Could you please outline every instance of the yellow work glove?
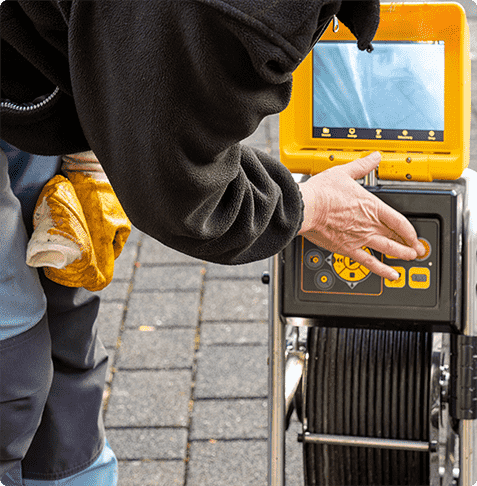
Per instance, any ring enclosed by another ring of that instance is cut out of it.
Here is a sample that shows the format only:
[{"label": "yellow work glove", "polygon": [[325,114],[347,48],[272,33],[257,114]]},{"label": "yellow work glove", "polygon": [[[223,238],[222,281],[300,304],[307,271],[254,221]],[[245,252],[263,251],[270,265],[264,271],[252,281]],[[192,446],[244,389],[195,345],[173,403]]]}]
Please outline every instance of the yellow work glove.
[{"label": "yellow work glove", "polygon": [[34,232],[27,248],[27,265],[44,268],[45,275],[54,282],[71,287],[83,287],[92,291],[101,290],[111,282],[114,269],[114,261],[120,254],[131,230],[131,225],[99,163],[92,152],[64,157],[62,170],[66,177],[57,175],[45,185],[38,200],[34,214]]}]

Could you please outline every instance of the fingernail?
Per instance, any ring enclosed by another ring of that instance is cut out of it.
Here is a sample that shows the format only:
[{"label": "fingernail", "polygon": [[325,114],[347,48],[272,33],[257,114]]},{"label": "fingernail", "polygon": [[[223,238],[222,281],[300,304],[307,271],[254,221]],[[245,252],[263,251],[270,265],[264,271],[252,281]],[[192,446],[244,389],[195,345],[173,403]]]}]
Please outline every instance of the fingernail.
[{"label": "fingernail", "polygon": [[392,271],[393,278],[392,276],[391,280],[398,280],[400,276],[400,274],[396,271]]}]

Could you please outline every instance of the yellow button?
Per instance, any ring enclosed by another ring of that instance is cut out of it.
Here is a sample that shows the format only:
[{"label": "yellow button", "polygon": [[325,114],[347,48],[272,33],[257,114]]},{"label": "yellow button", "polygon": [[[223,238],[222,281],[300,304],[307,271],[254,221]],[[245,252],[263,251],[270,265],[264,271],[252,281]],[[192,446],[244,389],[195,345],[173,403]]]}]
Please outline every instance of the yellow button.
[{"label": "yellow button", "polygon": [[[360,267],[360,271],[362,271],[366,276],[369,274],[370,270],[365,267],[366,266],[361,265]],[[363,246],[362,249],[367,253],[370,255],[372,255],[372,254],[371,250],[367,247]]]},{"label": "yellow button", "polygon": [[345,261],[344,262],[346,267],[351,270],[355,270],[360,267],[360,263],[356,261],[349,258],[350,257],[345,257]]},{"label": "yellow button", "polygon": [[[364,279],[368,275],[370,271],[365,267],[358,262],[342,255],[334,252],[333,257],[333,262],[332,264],[335,271],[341,278],[347,281],[353,282],[357,282]],[[368,254],[372,255],[371,250],[368,248],[363,246],[362,249],[368,253]]]},{"label": "yellow button", "polygon": [[396,280],[392,281],[388,279],[384,279],[385,285],[386,287],[391,288],[403,288],[405,285],[406,280],[405,277],[405,268],[398,266],[394,266],[390,268],[392,268],[398,272],[400,277]]},{"label": "yellow button", "polygon": [[332,264],[334,269],[338,275],[346,268],[345,262],[345,258],[344,256],[334,252],[333,257],[333,264]]},{"label": "yellow button", "polygon": [[355,282],[359,281],[365,278],[367,274],[361,270],[362,268],[366,270],[368,270],[364,268],[359,266],[355,269],[352,269],[346,268],[338,275],[346,281]]},{"label": "yellow button", "polygon": [[359,270],[365,274],[367,276],[370,272],[370,270],[365,267],[361,265],[359,268]]},{"label": "yellow button", "polygon": [[420,267],[412,267],[409,272],[409,287],[416,289],[426,289],[430,287],[430,271],[428,268]]}]

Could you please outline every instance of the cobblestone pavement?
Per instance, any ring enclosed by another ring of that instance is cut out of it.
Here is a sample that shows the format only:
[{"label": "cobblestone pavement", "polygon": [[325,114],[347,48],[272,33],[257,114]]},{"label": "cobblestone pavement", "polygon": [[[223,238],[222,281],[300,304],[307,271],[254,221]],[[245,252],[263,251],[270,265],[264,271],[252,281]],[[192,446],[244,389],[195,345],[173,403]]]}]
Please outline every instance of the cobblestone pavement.
[{"label": "cobblestone pavement", "polygon": [[[119,459],[120,486],[172,485],[197,486],[214,485],[241,486],[266,484],[267,468],[267,426],[268,287],[261,283],[261,274],[268,269],[268,260],[232,267],[206,263],[175,252],[134,229],[116,266],[113,282],[101,292],[102,300],[99,317],[100,334],[110,355],[111,365],[104,403],[107,438]],[[248,142],[278,157],[278,116],[266,119]],[[300,445],[294,440],[289,443],[290,486],[302,484]]]},{"label": "cobblestone pavement", "polygon": [[[267,422],[268,288],[261,283],[261,273],[269,268],[267,260],[234,268],[202,262],[172,251],[135,229],[117,263],[113,282],[103,291],[99,318],[100,334],[110,355],[110,373],[104,395],[104,415],[108,439],[119,460],[119,486],[259,486],[267,484]],[[301,447],[296,441],[298,425],[295,418],[287,437],[287,486],[303,485]],[[278,157],[278,115],[264,120],[255,134],[248,139],[249,143]],[[471,149],[471,168],[477,170],[477,110],[472,108],[473,125]],[[477,53],[477,17],[470,17],[473,51]],[[472,15],[477,15],[472,0],[463,2]],[[472,62],[473,84],[477,78],[477,62]],[[477,97],[477,89],[473,89],[473,98]]]}]

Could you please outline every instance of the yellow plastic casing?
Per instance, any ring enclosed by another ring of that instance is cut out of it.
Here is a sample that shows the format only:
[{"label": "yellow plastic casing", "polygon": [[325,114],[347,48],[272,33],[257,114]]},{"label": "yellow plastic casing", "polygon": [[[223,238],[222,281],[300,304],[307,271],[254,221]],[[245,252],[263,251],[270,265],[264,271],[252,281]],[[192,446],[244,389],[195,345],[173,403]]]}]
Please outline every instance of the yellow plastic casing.
[{"label": "yellow plastic casing", "polygon": [[[459,178],[469,162],[471,102],[470,57],[469,31],[464,9],[459,3],[390,3],[381,5],[381,19],[374,41],[444,41],[445,59],[444,86],[444,141],[375,140],[312,138],[312,53],[310,53],[294,73],[293,88],[290,104],[280,115],[280,159],[292,173],[315,174],[334,166],[344,164],[373,152],[380,150],[382,157],[379,167],[379,178],[391,180],[431,181],[436,179],[451,180]],[[345,41],[356,41],[350,31],[340,22],[339,31],[335,33],[331,23],[323,36],[322,40]]]}]

